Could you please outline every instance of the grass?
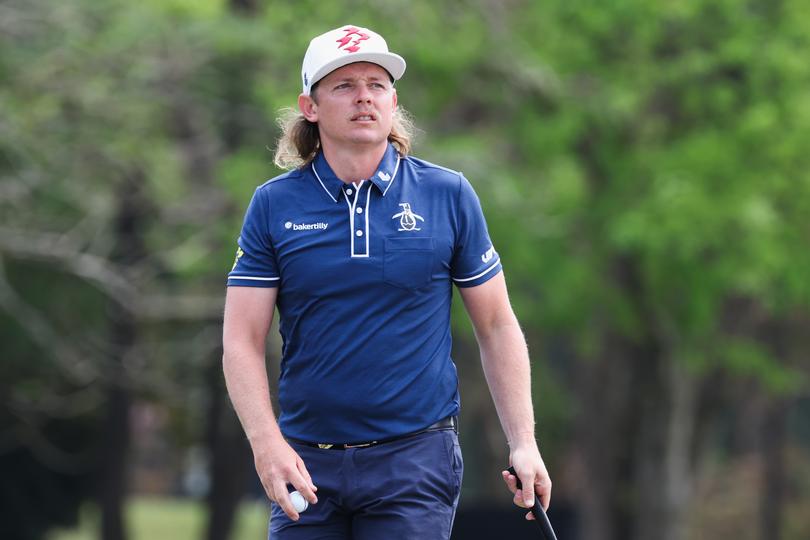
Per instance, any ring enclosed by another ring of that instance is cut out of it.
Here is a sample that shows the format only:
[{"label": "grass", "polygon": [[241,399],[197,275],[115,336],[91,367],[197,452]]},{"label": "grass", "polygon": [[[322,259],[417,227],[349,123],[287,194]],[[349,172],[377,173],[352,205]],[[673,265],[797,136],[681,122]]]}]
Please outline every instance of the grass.
[{"label": "grass", "polygon": [[[129,540],[198,540],[203,537],[206,523],[206,508],[201,502],[190,499],[147,497],[134,497],[129,502],[125,510],[125,518],[128,526]],[[256,502],[246,502],[240,506],[231,540],[254,540],[258,538],[266,538],[269,509],[267,505]],[[57,530],[48,536],[46,540],[96,540],[98,536],[98,512],[95,507],[89,506],[82,511],[78,528],[71,530]]]}]

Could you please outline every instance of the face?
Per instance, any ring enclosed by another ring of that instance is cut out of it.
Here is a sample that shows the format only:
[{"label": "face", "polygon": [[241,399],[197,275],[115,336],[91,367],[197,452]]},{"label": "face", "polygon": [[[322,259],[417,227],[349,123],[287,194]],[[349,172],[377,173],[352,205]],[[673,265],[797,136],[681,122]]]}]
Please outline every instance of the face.
[{"label": "face", "polygon": [[341,67],[332,72],[318,82],[317,88],[311,96],[299,95],[299,107],[307,120],[318,123],[321,141],[324,148],[368,146],[372,147],[385,144],[391,131],[393,115],[397,102],[397,96],[387,72],[384,68],[372,63],[360,62]]}]

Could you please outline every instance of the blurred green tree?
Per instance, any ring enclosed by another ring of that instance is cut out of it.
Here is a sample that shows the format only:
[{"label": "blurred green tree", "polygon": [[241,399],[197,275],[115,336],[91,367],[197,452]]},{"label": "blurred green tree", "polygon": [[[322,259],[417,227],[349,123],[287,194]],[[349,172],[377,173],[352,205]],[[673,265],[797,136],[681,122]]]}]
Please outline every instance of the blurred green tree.
[{"label": "blurred green tree", "polygon": [[[810,75],[805,61],[807,20],[801,3],[727,2],[684,2],[667,6],[625,0],[614,4],[545,2],[497,7],[490,2],[486,27],[456,86],[445,87],[447,101],[438,108],[454,119],[433,155],[455,161],[475,180],[491,215],[491,225],[523,318],[536,340],[577,360],[568,377],[570,406],[576,411],[568,456],[583,477],[575,496],[582,502],[584,538],[684,538],[686,509],[701,452],[713,439],[705,437],[712,411],[744,402],[745,396],[722,394],[718,382],[755,379],[765,395],[806,395],[807,362],[800,355],[807,323],[808,291],[807,222],[810,187],[806,149],[808,103],[804,89]],[[778,535],[778,499],[763,499],[764,529]],[[777,467],[766,477],[763,492],[774,493],[766,484],[779,481]],[[537,403],[543,419],[544,397]],[[771,415],[787,412],[776,406]]]}]

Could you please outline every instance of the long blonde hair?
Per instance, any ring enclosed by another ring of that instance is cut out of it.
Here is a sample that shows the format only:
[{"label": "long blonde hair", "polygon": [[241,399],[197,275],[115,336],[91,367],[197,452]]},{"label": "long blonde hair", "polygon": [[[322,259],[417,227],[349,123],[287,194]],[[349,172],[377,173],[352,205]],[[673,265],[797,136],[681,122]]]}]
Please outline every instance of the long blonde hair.
[{"label": "long blonde hair", "polygon": [[[280,168],[288,170],[308,165],[316,156],[320,148],[320,137],[317,123],[310,122],[297,110],[290,108],[281,109],[278,122],[282,132],[277,145],[273,162]],[[410,152],[414,130],[414,125],[409,113],[398,105],[394,112],[391,132],[388,136],[388,141],[392,143],[401,155],[405,156]]]}]

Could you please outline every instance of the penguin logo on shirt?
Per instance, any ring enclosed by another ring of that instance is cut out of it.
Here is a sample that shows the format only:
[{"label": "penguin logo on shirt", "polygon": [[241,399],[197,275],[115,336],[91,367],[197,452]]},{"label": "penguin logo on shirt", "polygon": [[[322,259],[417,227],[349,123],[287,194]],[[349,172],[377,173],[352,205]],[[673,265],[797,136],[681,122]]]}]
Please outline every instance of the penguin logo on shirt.
[{"label": "penguin logo on shirt", "polygon": [[398,204],[403,208],[402,212],[393,215],[391,219],[395,219],[399,218],[400,222],[400,227],[397,231],[417,231],[422,230],[417,227],[417,220],[424,222],[424,218],[414,213],[411,208],[409,203],[406,202]]}]

